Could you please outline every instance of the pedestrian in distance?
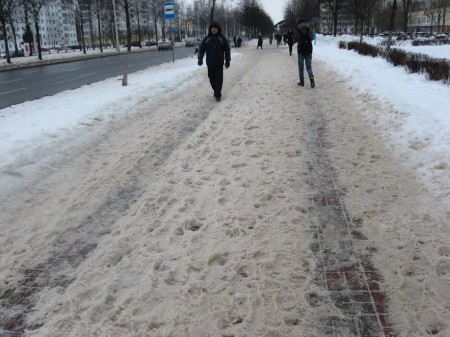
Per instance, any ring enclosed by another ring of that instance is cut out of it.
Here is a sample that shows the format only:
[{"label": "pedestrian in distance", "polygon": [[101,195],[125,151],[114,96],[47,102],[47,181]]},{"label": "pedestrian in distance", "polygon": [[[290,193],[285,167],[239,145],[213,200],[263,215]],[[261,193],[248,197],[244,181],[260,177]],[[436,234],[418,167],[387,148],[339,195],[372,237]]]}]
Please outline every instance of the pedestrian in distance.
[{"label": "pedestrian in distance", "polygon": [[289,48],[289,54],[292,55],[292,51],[294,42],[294,33],[292,29],[290,29],[287,34],[287,41]]},{"label": "pedestrian in distance", "polygon": [[258,38],[257,50],[260,46],[262,50],[263,48],[263,39],[261,35],[261,33]]},{"label": "pedestrian in distance", "polygon": [[281,44],[282,38],[281,34],[277,34],[276,38],[277,40],[277,49]]},{"label": "pedestrian in distance", "polygon": [[239,36],[237,40],[238,48],[240,48],[242,43],[242,38]]},{"label": "pedestrian in distance", "polygon": [[297,29],[297,38],[296,36],[298,59],[299,74],[300,82],[297,84],[300,86],[304,86],[304,67],[305,65],[310,80],[311,88],[315,88],[315,82],[312,67],[312,55],[313,49],[312,42],[314,33],[311,27],[302,19],[300,19]]},{"label": "pedestrian in distance", "polygon": [[237,36],[235,36],[233,37],[234,47],[237,47]]},{"label": "pedestrian in distance", "polygon": [[269,36],[269,44],[272,45],[273,40],[273,36],[271,33]]},{"label": "pedestrian in distance", "polygon": [[222,31],[221,27],[218,23],[213,21],[210,26],[208,35],[202,40],[199,51],[198,58],[198,65],[203,66],[203,58],[206,52],[206,63],[208,70],[208,76],[216,101],[220,101],[222,96],[223,74],[223,67],[229,69],[231,60],[230,53],[230,46],[226,38],[222,35]]}]

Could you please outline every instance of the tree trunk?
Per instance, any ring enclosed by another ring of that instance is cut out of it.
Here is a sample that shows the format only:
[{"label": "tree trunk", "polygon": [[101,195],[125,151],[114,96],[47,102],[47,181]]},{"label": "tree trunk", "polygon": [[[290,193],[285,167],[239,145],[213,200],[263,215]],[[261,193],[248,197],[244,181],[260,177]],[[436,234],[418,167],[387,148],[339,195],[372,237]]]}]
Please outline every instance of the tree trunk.
[{"label": "tree trunk", "polygon": [[409,2],[412,0],[403,0],[403,30],[406,34],[408,31],[408,24],[409,20],[410,8],[411,3]]},{"label": "tree trunk", "polygon": [[158,42],[158,35],[157,24],[156,13],[155,15],[154,23],[155,29],[155,41]]},{"label": "tree trunk", "polygon": [[122,80],[122,84],[123,86],[127,86],[128,84],[128,80],[129,62],[131,50],[131,25],[129,9],[129,4],[128,0],[124,0],[125,4],[124,5],[126,18],[127,36],[127,53],[125,62],[124,73]]},{"label": "tree trunk", "polygon": [[14,24],[13,25],[12,15],[11,11],[9,11],[8,16],[11,28],[11,30],[13,38],[14,45],[16,54],[19,52],[18,47],[16,35],[16,30]]},{"label": "tree trunk", "polygon": [[83,12],[80,8],[80,26],[81,40],[83,53],[86,54],[86,47],[85,42],[84,27]]},{"label": "tree trunk", "polygon": [[216,0],[213,0],[212,8],[211,9],[210,19],[210,23],[211,25],[212,21],[214,21],[214,13]]},{"label": "tree trunk", "polygon": [[138,35],[139,47],[142,48],[142,38],[141,27],[140,20],[141,22],[140,16],[139,9],[138,9],[136,17],[138,26]]},{"label": "tree trunk", "polygon": [[392,33],[394,29],[395,19],[397,7],[397,0],[394,0],[391,12],[390,19],[389,38],[388,36],[387,49],[389,50],[392,44]]},{"label": "tree trunk", "polygon": [[91,42],[91,46],[95,51],[95,40],[93,27],[92,10],[90,6],[89,8],[89,24],[90,34]]},{"label": "tree trunk", "polygon": [[[11,64],[11,61],[9,53],[8,39],[7,34],[6,24],[6,20],[2,13],[1,17],[1,21],[3,34],[3,38],[5,45],[5,50],[7,63]],[[2,7],[0,10],[4,11],[3,10]]]},{"label": "tree trunk", "polygon": [[35,43],[37,43],[38,51],[38,56],[39,60],[42,60],[41,41],[40,37],[39,24],[39,12],[37,11],[36,10],[33,14],[34,19],[35,23],[36,36],[36,40]]},{"label": "tree trunk", "polygon": [[101,53],[103,53],[102,40],[101,23],[100,12],[99,3],[97,0],[96,4],[97,8],[97,19],[98,23],[99,41],[99,45]]},{"label": "tree trunk", "polygon": [[338,17],[338,12],[336,8],[333,12],[333,34],[336,38],[337,34]]}]

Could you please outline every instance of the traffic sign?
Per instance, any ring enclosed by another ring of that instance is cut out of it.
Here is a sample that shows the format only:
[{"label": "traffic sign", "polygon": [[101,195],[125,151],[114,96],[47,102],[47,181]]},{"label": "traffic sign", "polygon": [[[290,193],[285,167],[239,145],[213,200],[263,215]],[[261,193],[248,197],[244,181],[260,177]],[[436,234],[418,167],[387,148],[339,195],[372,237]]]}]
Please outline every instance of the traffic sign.
[{"label": "traffic sign", "polygon": [[173,19],[175,18],[174,3],[175,2],[166,2],[168,3],[164,3],[164,15],[165,19]]}]

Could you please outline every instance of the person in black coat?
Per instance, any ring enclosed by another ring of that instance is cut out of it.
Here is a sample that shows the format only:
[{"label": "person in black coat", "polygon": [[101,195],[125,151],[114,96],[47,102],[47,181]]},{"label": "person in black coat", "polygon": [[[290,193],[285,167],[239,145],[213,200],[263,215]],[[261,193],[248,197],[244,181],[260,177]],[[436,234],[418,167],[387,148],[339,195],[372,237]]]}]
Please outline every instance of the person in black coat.
[{"label": "person in black coat", "polygon": [[259,35],[258,39],[257,48],[257,50],[260,46],[262,50],[263,48],[263,40],[262,35]]},{"label": "person in black coat", "polygon": [[292,50],[294,42],[294,33],[292,29],[290,29],[287,34],[287,41],[289,48],[289,54],[292,55]]},{"label": "person in black coat", "polygon": [[229,68],[231,59],[230,54],[230,46],[226,38],[222,35],[222,31],[221,27],[218,23],[213,21],[210,26],[209,33],[202,41],[199,49],[198,60],[198,65],[203,66],[203,58],[206,52],[206,64],[208,68],[208,75],[212,89],[213,89],[216,101],[220,101],[223,82],[223,67],[225,63],[225,68]]}]

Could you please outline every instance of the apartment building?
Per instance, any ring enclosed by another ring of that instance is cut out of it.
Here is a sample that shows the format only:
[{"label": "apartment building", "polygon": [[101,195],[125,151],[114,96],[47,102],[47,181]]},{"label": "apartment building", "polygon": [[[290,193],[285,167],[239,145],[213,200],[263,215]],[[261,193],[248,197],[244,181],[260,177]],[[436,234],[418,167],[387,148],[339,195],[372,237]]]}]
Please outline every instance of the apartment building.
[{"label": "apartment building", "polygon": [[409,31],[415,33],[421,32],[430,33],[450,33],[450,7],[442,8],[438,8],[430,9],[425,6],[419,6],[417,10],[412,12],[409,24]]},{"label": "apartment building", "polygon": [[[54,0],[51,4],[43,8],[40,13],[40,22],[39,22],[41,38],[41,48],[55,48],[78,44],[74,12],[74,7],[63,3],[63,0]],[[19,49],[22,49],[23,37],[26,26],[24,8],[19,8],[15,13],[12,21],[15,29],[15,39],[14,39],[11,25],[7,24],[8,43],[8,47],[11,52],[15,49],[14,43],[16,42]],[[36,38],[35,25],[32,16],[28,15],[30,27]],[[2,53],[5,49],[3,39],[0,43],[0,49]]]}]

